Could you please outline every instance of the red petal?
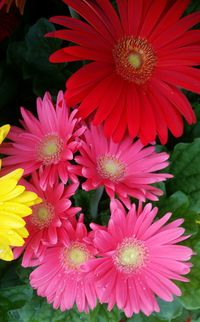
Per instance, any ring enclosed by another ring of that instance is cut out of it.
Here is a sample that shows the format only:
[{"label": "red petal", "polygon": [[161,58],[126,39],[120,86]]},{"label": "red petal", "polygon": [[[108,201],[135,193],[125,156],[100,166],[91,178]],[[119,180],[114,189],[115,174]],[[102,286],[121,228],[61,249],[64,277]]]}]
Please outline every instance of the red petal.
[{"label": "red petal", "polygon": [[195,68],[184,66],[180,66],[175,67],[169,69],[171,70],[157,70],[156,75],[157,76],[164,81],[170,83],[170,84],[178,86],[193,92],[196,93],[200,94],[200,70]]},{"label": "red petal", "polygon": [[111,114],[109,116],[105,121],[104,124],[104,133],[106,137],[111,137],[118,125],[121,119],[122,115],[124,112],[124,107],[125,95],[122,91],[122,94],[117,103]]},{"label": "red petal", "polygon": [[154,92],[154,95],[157,99],[157,103],[158,103],[166,121],[166,123],[172,134],[176,137],[178,137],[182,135],[183,131],[183,121],[180,115],[173,106],[168,100],[167,97],[167,93],[163,93],[159,91],[159,87],[160,88],[157,80],[152,80],[152,87],[156,89]]},{"label": "red petal", "polygon": [[169,28],[164,32],[159,35],[158,36],[153,42],[150,36],[150,41],[152,41],[153,47],[157,50],[163,47],[167,44],[169,43],[173,43],[175,39],[179,38],[181,36],[189,29],[198,23],[199,23],[200,19],[200,12],[196,12],[196,13],[191,14],[183,18],[171,27]]},{"label": "red petal", "polygon": [[[120,97],[122,90],[124,82],[123,80],[115,75],[113,75],[113,79],[110,85],[111,86],[107,88],[100,102],[100,104],[97,111],[96,112],[93,123],[94,125],[98,125],[102,123],[108,116],[111,112]],[[109,105],[109,109],[108,107]]]},{"label": "red petal", "polygon": [[171,53],[173,48],[177,48],[181,47],[184,48],[184,46],[199,44],[200,44],[200,30],[189,30],[180,37],[177,39],[172,43],[168,44],[162,48],[162,52],[161,50],[159,54],[161,56]]},{"label": "red petal", "polygon": [[88,84],[84,86],[79,86],[78,88],[68,89],[67,90],[65,93],[65,97],[68,106],[73,107],[83,100],[88,93],[89,92],[92,90],[94,84]]},{"label": "red petal", "polygon": [[121,116],[120,121],[118,124],[116,129],[113,135],[112,136],[113,141],[116,142],[120,142],[123,138],[127,129],[127,122],[126,111],[126,107],[124,104],[123,109],[123,111]]},{"label": "red petal", "polygon": [[[113,57],[111,48],[107,44],[104,39],[97,35],[97,36],[87,32],[70,30],[63,29],[61,30],[55,31],[47,33],[45,36],[48,37],[58,38],[61,39],[76,43],[81,46],[88,48],[90,48],[98,52],[99,50],[101,53],[101,55],[108,57],[108,58]],[[92,38],[92,43],[91,40],[91,36]]]},{"label": "red petal", "polygon": [[185,95],[177,88],[173,86],[167,85],[167,84],[163,82],[158,80],[156,85],[159,92],[167,97],[168,99],[176,108],[185,118],[189,124],[191,124],[195,122],[196,118],[191,106]]},{"label": "red petal", "polygon": [[200,63],[200,46],[185,46],[187,47],[176,48],[171,52],[169,52],[163,56],[158,58],[158,63],[157,65],[158,67],[163,66],[163,67],[168,66],[175,65],[173,66],[182,65],[199,65]]},{"label": "red petal", "polygon": [[140,126],[140,121],[141,115],[140,108],[141,110],[140,102],[136,86],[134,85],[133,85],[129,87],[127,91],[127,121],[129,133],[132,138],[134,138],[137,136]]},{"label": "red petal", "polygon": [[88,116],[92,112],[96,109],[101,101],[101,99],[104,95],[107,89],[107,88],[113,80],[113,74],[112,74],[107,77],[101,80],[95,87],[93,85],[93,87],[89,93],[84,99],[80,105],[79,108],[79,115],[84,118]]},{"label": "red petal", "polygon": [[107,24],[111,32],[115,35],[115,39],[117,40],[123,36],[123,31],[121,23],[119,18],[115,10],[112,5],[109,1],[101,0],[96,0],[96,1],[99,5],[100,8],[99,13],[103,14],[102,13],[102,10],[107,17]]},{"label": "red petal", "polygon": [[117,4],[120,17],[120,18],[122,25],[123,28],[125,33],[127,34],[128,32],[128,27],[129,29],[128,22],[128,10],[127,1],[121,0],[116,0]]},{"label": "red petal", "polygon": [[150,38],[148,39],[152,42],[158,37],[167,29],[171,26],[173,26],[179,19],[180,18],[187,7],[190,1],[191,0],[178,0],[174,2],[174,3],[165,15],[160,21],[158,25],[154,30]]},{"label": "red petal", "polygon": [[69,46],[71,47],[66,47],[57,51],[50,56],[50,62],[56,63],[63,62],[69,62],[81,60],[95,60],[105,62],[109,62],[109,58],[107,57],[105,57],[96,51],[82,47],[78,46]]},{"label": "red petal", "polygon": [[140,138],[143,144],[145,145],[155,140],[156,134],[156,128],[155,119],[153,111],[153,108],[148,98],[147,93],[143,92],[141,92],[140,99],[141,100],[140,105],[142,106],[141,111],[141,115],[140,134]]},{"label": "red petal", "polygon": [[168,0],[161,0],[157,1],[153,1],[150,8],[149,9],[146,16],[140,32],[140,37],[148,37],[149,35],[160,18],[161,15],[166,5],[167,1]]},{"label": "red petal", "polygon": [[112,74],[113,70],[112,66],[102,63],[92,62],[82,67],[71,76],[68,80],[66,84],[67,84],[67,88],[71,88],[70,89],[78,87],[96,83],[100,80],[106,76]]},{"label": "red petal", "polygon": [[133,2],[132,0],[128,0],[128,26],[129,34],[132,35],[136,35],[138,34],[138,30],[141,22],[142,11],[143,7],[143,0]]},{"label": "red petal", "polygon": [[49,19],[50,22],[63,26],[67,28],[72,29],[83,32],[84,31],[85,31],[94,35],[99,35],[95,30],[94,28],[93,28],[88,24],[78,19],[70,17],[64,16],[54,16]]},{"label": "red petal", "polygon": [[160,140],[163,145],[167,143],[168,137],[168,129],[165,118],[163,114],[163,112],[155,96],[154,95],[154,90],[152,87],[151,92],[149,92],[149,99],[153,107],[154,115],[156,123],[156,129]]},{"label": "red petal", "polygon": [[63,0],[65,3],[71,7],[92,25],[112,46],[114,42],[114,39],[110,32],[110,31],[105,22],[103,15],[98,13],[94,6],[95,5],[90,4],[89,1],[85,0],[79,1],[81,0]]}]

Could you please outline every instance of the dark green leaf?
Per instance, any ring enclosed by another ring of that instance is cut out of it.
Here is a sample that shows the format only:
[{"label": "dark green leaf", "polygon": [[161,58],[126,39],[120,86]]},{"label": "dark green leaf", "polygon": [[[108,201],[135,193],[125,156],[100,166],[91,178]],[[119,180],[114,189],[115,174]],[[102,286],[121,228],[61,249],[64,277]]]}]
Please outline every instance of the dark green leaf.
[{"label": "dark green leaf", "polygon": [[167,187],[169,192],[173,193],[179,190],[185,193],[188,197],[191,205],[191,209],[200,214],[200,139],[195,139],[193,143],[181,143],[176,146],[173,153],[172,152],[170,172],[174,175],[174,179],[168,182]]}]

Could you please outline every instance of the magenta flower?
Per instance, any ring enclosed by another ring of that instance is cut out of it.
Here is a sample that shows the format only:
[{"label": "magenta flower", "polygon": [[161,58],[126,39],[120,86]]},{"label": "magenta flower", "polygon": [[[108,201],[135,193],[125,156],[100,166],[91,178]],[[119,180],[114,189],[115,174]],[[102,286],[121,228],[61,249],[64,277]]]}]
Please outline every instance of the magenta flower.
[{"label": "magenta flower", "polygon": [[24,128],[12,127],[12,128],[8,136],[13,142],[3,144],[0,150],[1,153],[8,155],[8,157],[4,158],[4,166],[9,167],[10,170],[23,167],[25,175],[29,174],[38,169],[39,169],[41,187],[45,189],[48,183],[52,186],[57,179],[58,176],[65,185],[69,179],[76,183],[77,181],[76,173],[78,168],[69,162],[73,159],[73,154],[77,151],[79,144],[79,137],[84,131],[84,127],[80,125],[79,119],[75,117],[77,110],[74,110],[71,114],[65,103],[62,92],[59,92],[55,109],[50,94],[46,93],[43,99],[38,98],[37,103],[37,107],[38,119],[35,118],[32,113],[21,107],[21,113],[24,119],[21,122]]},{"label": "magenta flower", "polygon": [[92,127],[84,133],[85,140],[80,147],[81,156],[77,156],[76,160],[82,167],[82,175],[87,179],[85,183],[83,183],[82,188],[88,191],[99,187],[104,186],[108,195],[112,198],[114,198],[116,194],[127,207],[130,207],[130,203],[129,196],[136,198],[142,201],[146,201],[146,198],[152,200],[158,200],[157,196],[162,195],[163,191],[152,185],[153,183],[160,182],[172,177],[172,175],[164,173],[154,173],[168,166],[168,161],[169,155],[166,153],[155,153],[155,146],[145,147],[139,140],[134,143],[128,136],[119,143],[114,143],[111,138],[106,138],[101,127],[90,126]]},{"label": "magenta flower", "polygon": [[108,303],[108,310],[111,310],[115,304],[124,311],[127,317],[129,317],[142,311],[145,315],[149,315],[154,311],[159,312],[159,307],[156,299],[156,295],[165,301],[173,301],[173,296],[180,296],[181,292],[179,288],[172,280],[177,280],[185,282],[189,280],[183,276],[190,271],[191,264],[187,262],[191,257],[193,253],[191,249],[185,246],[176,244],[184,240],[189,236],[182,236],[185,230],[179,226],[184,222],[181,218],[170,223],[166,224],[172,213],[168,213],[160,219],[154,222],[157,212],[157,208],[152,208],[152,204],[147,204],[143,210],[137,212],[133,204],[127,215],[120,201],[115,200],[111,202],[111,217],[109,221],[107,229],[94,224],[90,224],[94,231],[94,244],[98,251],[101,258],[93,260],[85,265],[85,270],[93,271],[95,275],[97,294],[101,303]]},{"label": "magenta flower", "polygon": [[58,245],[47,249],[45,256],[40,265],[40,266],[33,271],[30,276],[30,282],[32,287],[36,289],[38,295],[47,298],[48,303],[53,303],[54,310],[59,308],[63,311],[71,309],[76,302],[77,307],[80,312],[84,311],[88,312],[89,308],[93,309],[96,305],[96,293],[94,285],[94,276],[88,272],[87,273],[81,270],[81,265],[90,261],[96,253],[95,248],[90,243],[86,227],[83,223],[83,216],[81,215],[78,222],[74,225],[69,222],[67,222],[65,226],[66,230],[63,230],[60,236]]},{"label": "magenta flower", "polygon": [[16,247],[14,250],[14,255],[17,259],[23,252],[22,265],[25,267],[37,265],[43,258],[47,246],[56,245],[59,241],[63,229],[63,225],[82,209],[78,207],[71,207],[71,201],[68,199],[75,193],[78,184],[69,185],[65,187],[63,183],[55,183],[52,188],[49,184],[44,191],[40,188],[38,176],[34,173],[30,183],[23,181],[23,185],[31,191],[36,193],[43,201],[43,202],[32,207],[32,214],[25,218],[26,222],[26,227],[29,232],[29,237],[25,240],[25,244],[21,247]]}]

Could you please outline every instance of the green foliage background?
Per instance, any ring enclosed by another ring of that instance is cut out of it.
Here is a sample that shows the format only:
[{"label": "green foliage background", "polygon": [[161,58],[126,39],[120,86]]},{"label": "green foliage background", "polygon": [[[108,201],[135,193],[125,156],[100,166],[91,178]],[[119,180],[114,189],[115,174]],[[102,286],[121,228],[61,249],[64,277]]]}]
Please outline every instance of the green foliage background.
[{"label": "green foliage background", "polygon": [[[100,305],[88,315],[78,313],[76,308],[68,312],[62,313],[58,310],[54,310],[44,299],[37,297],[35,292],[30,287],[28,281],[30,269],[23,269],[20,265],[20,260],[9,263],[0,261],[0,322],[76,322],[80,321],[87,322],[117,322],[121,321],[138,322],[159,322],[164,321],[185,322],[191,317],[193,322],[200,322],[200,225],[196,222],[200,220],[200,101],[199,96],[187,93],[196,113],[198,121],[194,126],[185,125],[185,131],[183,136],[177,140],[170,136],[168,144],[164,147],[158,146],[158,150],[165,150],[172,156],[169,170],[175,178],[160,186],[164,191],[164,195],[156,205],[160,208],[159,216],[168,211],[173,212],[173,219],[183,217],[185,221],[184,225],[187,233],[192,234],[191,238],[186,242],[196,253],[192,260],[194,266],[190,274],[190,283],[180,284],[183,294],[179,299],[175,299],[173,303],[167,303],[160,301],[161,312],[146,318],[143,314],[135,315],[130,319],[126,319],[122,312],[115,309],[111,312],[106,311],[106,306]],[[10,37],[0,44],[0,124],[10,123],[12,125],[16,125],[20,116],[19,107],[24,106],[35,113],[35,102],[36,96],[42,96],[47,89],[55,96],[59,89],[65,89],[65,79],[76,70],[80,63],[51,65],[48,61],[48,56],[62,45],[60,40],[48,39],[43,37],[46,32],[54,30],[54,26],[48,22],[48,18],[54,15],[69,15],[68,8],[59,0],[27,0],[25,14],[20,19],[20,24],[16,30]],[[98,222],[105,223],[108,219],[108,204],[103,195],[99,203],[99,196],[94,193],[86,193],[81,191],[74,197],[74,203],[82,207],[87,216],[86,221],[91,220],[90,213],[98,210]],[[200,0],[192,0],[188,12],[200,10]]]}]

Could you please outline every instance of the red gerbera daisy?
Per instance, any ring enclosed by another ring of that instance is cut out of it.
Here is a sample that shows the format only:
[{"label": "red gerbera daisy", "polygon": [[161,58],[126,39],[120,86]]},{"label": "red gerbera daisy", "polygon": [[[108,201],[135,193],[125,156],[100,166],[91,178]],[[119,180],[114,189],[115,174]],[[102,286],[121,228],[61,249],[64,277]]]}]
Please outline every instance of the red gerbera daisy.
[{"label": "red gerbera daisy", "polygon": [[69,28],[53,32],[48,35],[77,43],[79,45],[63,48],[50,56],[50,62],[67,62],[81,60],[89,60],[94,61],[85,65],[68,79],[66,86],[68,90],[65,97],[70,106],[80,103],[79,110],[80,116],[85,118],[93,112],[93,123],[97,125],[103,122],[105,135],[113,138],[114,141],[120,141],[127,130],[132,138],[139,136],[144,144],[151,142],[158,135],[162,143],[167,143],[168,128],[176,138],[183,133],[183,116],[189,124],[195,123],[195,116],[189,102],[180,87],[196,93],[200,93],[200,69],[192,68],[200,63],[200,30],[189,30],[200,21],[200,12],[193,13],[187,16],[181,17],[190,1],[186,0],[169,1],[165,0],[155,1],[117,0],[117,12],[108,0],[63,0],[66,4],[70,6],[86,20],[84,22],[74,18],[59,16],[51,18],[50,21]]}]

